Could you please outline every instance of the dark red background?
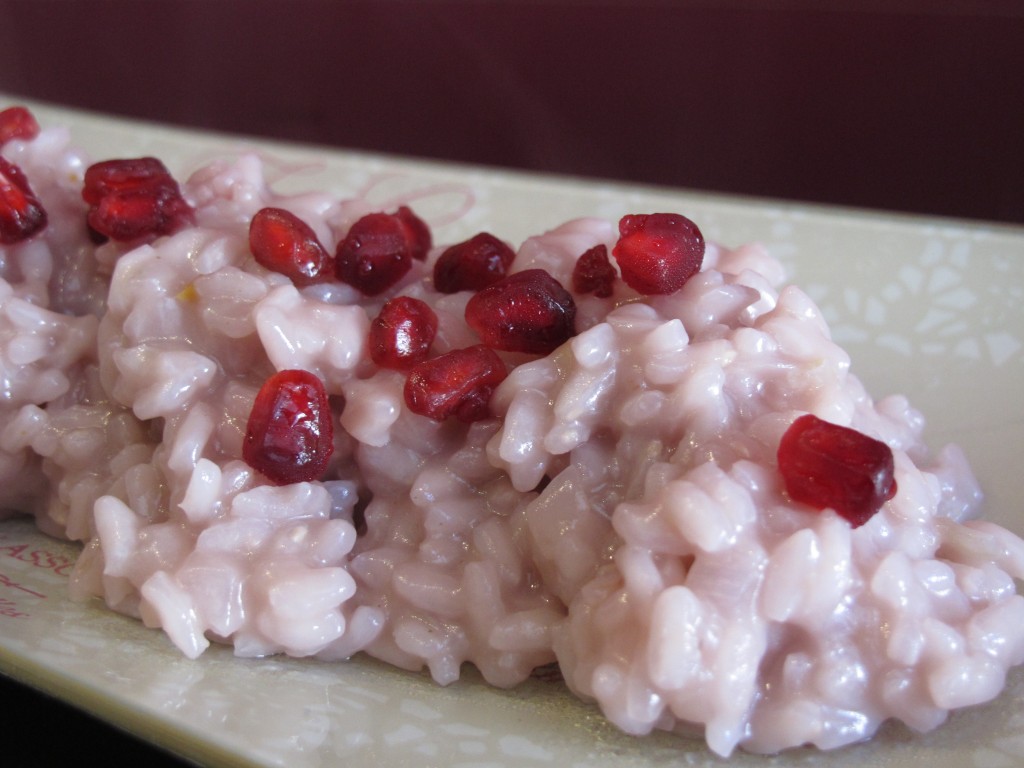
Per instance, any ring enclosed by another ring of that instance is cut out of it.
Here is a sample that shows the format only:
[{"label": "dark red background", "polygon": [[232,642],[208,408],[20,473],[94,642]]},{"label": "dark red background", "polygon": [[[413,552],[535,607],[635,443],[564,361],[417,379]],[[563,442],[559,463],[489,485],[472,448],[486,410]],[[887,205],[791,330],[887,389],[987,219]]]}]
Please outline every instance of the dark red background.
[{"label": "dark red background", "polygon": [[102,0],[94,2],[0,0],[0,90],[103,111],[223,130],[419,156],[781,198],[1024,223],[1024,4],[1015,0],[842,0],[838,2],[542,0],[522,1],[368,0],[317,2],[274,0]]},{"label": "dark red background", "polygon": [[[871,208],[1024,223],[1024,3],[1017,0],[645,1],[587,0],[329,0],[145,0],[0,0],[0,91],[106,112],[220,130],[459,161]],[[14,765],[54,764],[86,754],[105,764],[117,758],[155,766],[174,762],[0,677],[3,727],[0,761]]]}]

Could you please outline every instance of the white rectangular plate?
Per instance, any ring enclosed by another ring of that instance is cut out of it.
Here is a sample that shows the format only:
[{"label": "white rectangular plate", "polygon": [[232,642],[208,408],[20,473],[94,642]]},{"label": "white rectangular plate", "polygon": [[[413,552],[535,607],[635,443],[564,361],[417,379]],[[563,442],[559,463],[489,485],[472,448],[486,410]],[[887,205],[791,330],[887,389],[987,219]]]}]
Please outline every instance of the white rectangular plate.
[{"label": "white rectangular plate", "polygon": [[[785,262],[791,281],[801,284],[822,307],[837,340],[850,351],[855,372],[876,396],[904,392],[929,421],[926,436],[934,449],[951,440],[963,446],[987,494],[987,516],[1020,532],[1024,529],[1024,274],[1024,232],[1021,228],[902,217],[450,166],[196,133],[138,124],[30,103],[43,125],[66,125],[94,160],[151,154],[161,158],[179,178],[210,158],[253,148],[291,168],[304,168],[285,182],[297,188],[324,188],[348,198],[370,187],[381,195],[417,190],[437,218],[473,203],[457,220],[434,228],[437,243],[453,242],[485,229],[515,243],[577,216],[617,217],[629,212],[678,211],[697,221],[708,238],[731,246],[758,239]],[[468,669],[460,682],[441,689],[424,676],[394,670],[366,658],[333,664],[281,658],[243,661],[221,646],[189,662],[161,634],[94,604],[74,603],[67,597],[67,574],[78,547],[42,536],[26,518],[0,522],[0,670],[193,760],[212,765],[310,767],[352,762],[389,768],[427,765],[491,767],[722,765],[698,740],[662,734],[640,739],[622,735],[606,724],[595,708],[574,699],[558,681],[532,680],[513,691],[494,690]],[[1024,760],[1024,675],[1017,669],[1002,696],[992,704],[956,714],[946,726],[926,736],[887,726],[874,741],[829,754],[800,749],[773,759],[737,754],[733,765],[955,767],[1020,765]],[[0,94],[0,108],[13,102]]]}]

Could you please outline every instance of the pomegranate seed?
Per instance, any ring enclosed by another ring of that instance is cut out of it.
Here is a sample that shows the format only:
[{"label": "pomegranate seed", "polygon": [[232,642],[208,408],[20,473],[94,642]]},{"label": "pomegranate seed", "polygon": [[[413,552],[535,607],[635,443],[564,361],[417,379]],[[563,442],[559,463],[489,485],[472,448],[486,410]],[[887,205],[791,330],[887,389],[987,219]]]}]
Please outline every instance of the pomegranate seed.
[{"label": "pomegranate seed", "polygon": [[591,293],[600,298],[607,298],[612,295],[614,282],[617,276],[617,272],[609,259],[607,247],[602,243],[586,251],[578,258],[573,270],[572,277],[573,290],[577,293],[585,294]]},{"label": "pomegranate seed", "polygon": [[371,323],[369,334],[369,348],[371,357],[378,366],[394,369],[407,369],[425,360],[438,328],[438,319],[433,310],[423,301],[408,296],[400,296],[386,302],[378,315]]},{"label": "pomegranate seed", "polygon": [[173,181],[168,170],[161,161],[153,157],[141,157],[143,158],[117,159],[95,163],[86,170],[82,195],[84,201],[92,206],[98,204],[105,196],[122,192],[134,192],[146,189],[156,189],[170,181],[173,185]]},{"label": "pomegranate seed", "polygon": [[409,245],[412,258],[421,261],[425,261],[432,244],[432,237],[429,229],[425,222],[421,219],[407,206],[401,206],[394,215],[404,227],[406,239]]},{"label": "pomegranate seed", "polygon": [[627,215],[619,221],[620,238],[613,250],[613,254],[619,265],[623,280],[635,290],[644,295],[670,294],[680,289],[688,279],[699,271],[703,260],[705,245],[702,233],[692,221],[678,214],[657,213],[648,215]]},{"label": "pomegranate seed", "polygon": [[530,269],[510,275],[475,294],[468,302],[465,311],[465,320],[487,346],[505,351],[548,354],[574,335],[576,307],[572,297],[555,278],[542,269]]},{"label": "pomegranate seed", "polygon": [[489,402],[493,391],[507,376],[505,365],[493,350],[483,345],[455,350],[424,362],[414,367],[407,378],[404,390],[404,399],[411,412],[439,421],[453,415],[462,422],[468,423],[486,418],[490,415]]},{"label": "pomegranate seed", "polygon": [[318,377],[304,370],[285,370],[274,374],[265,381],[258,393],[248,421],[243,447],[243,459],[277,485],[316,480],[324,473],[333,450],[333,432],[332,415],[324,386]]},{"label": "pomegranate seed", "polygon": [[154,195],[143,193],[121,193],[116,195],[106,197],[97,205],[92,207],[87,216],[87,222],[97,232],[119,242],[128,242],[143,238],[171,233],[176,229],[179,215],[185,213],[164,194]]},{"label": "pomegranate seed", "polygon": [[22,106],[16,106],[0,111],[0,147],[12,139],[32,140],[39,135],[40,128],[35,118],[29,110]]},{"label": "pomegranate seed", "polygon": [[289,211],[278,208],[266,207],[257,212],[250,221],[249,236],[250,249],[256,261],[268,269],[288,276],[295,285],[302,286],[313,284],[333,275],[331,258],[310,226]]},{"label": "pomegranate seed", "polygon": [[496,282],[505,276],[508,267],[515,258],[515,252],[505,243],[488,233],[482,232],[464,242],[452,246],[444,251],[435,264],[433,273],[435,289],[442,293],[449,294],[464,290],[478,291]]},{"label": "pomegranate seed", "polygon": [[182,196],[178,185],[162,163],[154,157],[114,160],[95,164],[86,170],[82,197],[90,206],[87,218],[89,226],[101,235],[121,242],[169,234],[183,227],[194,223],[194,213]]},{"label": "pomegranate seed", "polygon": [[778,464],[788,493],[792,499],[819,509],[832,508],[856,528],[867,522],[896,493],[897,485],[894,476],[894,459],[891,449],[884,443],[852,429],[823,421],[810,413],[795,420],[783,436],[778,449]]},{"label": "pomegranate seed", "polygon": [[336,255],[336,276],[342,281],[354,287],[367,296],[378,295],[393,286],[410,270],[412,261],[412,246],[407,236],[409,228],[395,215],[380,213],[371,213],[356,221],[338,247]]},{"label": "pomegranate seed", "polygon": [[0,244],[13,244],[28,239],[47,226],[47,215],[41,204],[32,191],[24,174],[18,166],[0,156]]}]

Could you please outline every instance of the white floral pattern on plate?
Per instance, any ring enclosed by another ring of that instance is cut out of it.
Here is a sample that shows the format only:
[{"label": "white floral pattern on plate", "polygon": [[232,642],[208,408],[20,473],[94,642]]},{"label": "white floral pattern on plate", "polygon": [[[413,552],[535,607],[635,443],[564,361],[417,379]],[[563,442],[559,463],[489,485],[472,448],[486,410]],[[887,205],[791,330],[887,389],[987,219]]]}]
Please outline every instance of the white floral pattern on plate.
[{"label": "white floral pattern on plate", "polygon": [[[854,369],[876,395],[904,392],[929,420],[926,434],[935,448],[952,439],[963,445],[988,495],[988,517],[1019,531],[1022,527],[1024,425],[1024,229],[974,225],[568,180],[240,140],[139,125],[32,104],[43,123],[71,125],[75,141],[100,159],[116,155],[157,154],[180,174],[213,155],[237,152],[241,142],[280,160],[285,183],[386,201],[417,196],[440,242],[452,242],[484,228],[515,242],[577,216],[617,217],[633,211],[680,210],[699,222],[707,237],[733,245],[752,240],[764,241],[823,308],[837,338],[851,353]],[[69,601],[65,573],[78,548],[43,537],[26,519],[0,522],[0,669],[196,760],[211,764],[325,766],[347,759],[383,766],[604,766],[719,765],[700,740],[663,734],[637,740],[614,731],[593,707],[576,700],[558,683],[536,679],[512,691],[492,690],[471,673],[449,688],[363,658],[340,664],[288,659],[242,660],[217,647],[197,661],[185,660],[162,634],[95,605]],[[830,766],[1015,766],[1024,760],[1024,673],[1017,669],[997,702],[956,714],[946,726],[923,737],[889,726],[872,742],[831,753],[798,750],[775,758],[734,755],[733,765]]]}]

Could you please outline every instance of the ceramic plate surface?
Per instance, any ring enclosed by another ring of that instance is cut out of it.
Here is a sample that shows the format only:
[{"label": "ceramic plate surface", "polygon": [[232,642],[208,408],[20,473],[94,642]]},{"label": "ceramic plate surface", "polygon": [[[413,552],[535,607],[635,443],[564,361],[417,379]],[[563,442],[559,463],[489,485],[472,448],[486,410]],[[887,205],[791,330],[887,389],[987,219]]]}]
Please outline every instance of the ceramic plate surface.
[{"label": "ceramic plate surface", "polygon": [[[760,240],[785,263],[791,281],[801,284],[821,306],[838,342],[850,351],[853,370],[876,396],[903,392],[927,419],[926,439],[935,450],[953,440],[964,448],[987,495],[987,518],[1024,532],[1024,228],[885,215],[425,163],[167,129],[30,104],[43,125],[64,125],[94,160],[145,154],[160,156],[179,178],[211,158],[254,149],[273,161],[292,188],[328,189],[340,196],[414,194],[439,243],[454,242],[484,229],[515,243],[579,215],[616,219],[626,212],[679,211],[697,221],[708,238],[730,246]],[[435,765],[467,768],[721,766],[701,741],[663,734],[641,739],[624,736],[605,723],[596,709],[573,698],[559,682],[535,679],[512,691],[493,690],[469,670],[460,682],[443,689],[428,680],[361,657],[343,664],[287,659],[237,660],[227,648],[213,648],[196,661],[186,660],[162,634],[92,603],[76,604],[67,597],[67,576],[78,547],[40,535],[27,518],[0,521],[0,670],[192,759],[216,766],[325,766],[351,763],[387,767]],[[738,754],[728,762],[741,766],[998,767],[1024,765],[1024,676],[1018,668],[995,703],[956,713],[944,727],[923,736],[889,725],[871,742],[830,753],[800,750],[769,758]]]}]

